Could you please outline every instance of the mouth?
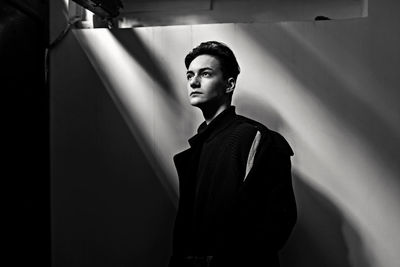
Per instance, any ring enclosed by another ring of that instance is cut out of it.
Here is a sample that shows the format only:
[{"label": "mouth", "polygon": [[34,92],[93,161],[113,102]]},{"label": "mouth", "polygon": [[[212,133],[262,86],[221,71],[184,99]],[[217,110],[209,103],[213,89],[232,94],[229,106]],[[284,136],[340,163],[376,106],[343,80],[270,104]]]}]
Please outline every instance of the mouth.
[{"label": "mouth", "polygon": [[200,95],[202,93],[195,91],[193,92],[192,93],[191,91],[190,96]]}]

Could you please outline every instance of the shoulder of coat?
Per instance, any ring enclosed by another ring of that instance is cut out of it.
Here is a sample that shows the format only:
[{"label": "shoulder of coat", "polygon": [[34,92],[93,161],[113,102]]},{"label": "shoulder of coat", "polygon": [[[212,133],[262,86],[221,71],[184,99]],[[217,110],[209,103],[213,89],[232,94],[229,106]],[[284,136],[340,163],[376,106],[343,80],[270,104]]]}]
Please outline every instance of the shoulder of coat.
[{"label": "shoulder of coat", "polygon": [[295,155],[291,147],[285,138],[279,133],[268,128],[268,127],[261,123],[252,119],[239,115],[238,116],[240,121],[242,121],[243,126],[241,127],[247,127],[249,128],[254,127],[261,135],[261,141],[264,145],[268,145],[270,148],[291,156]]}]

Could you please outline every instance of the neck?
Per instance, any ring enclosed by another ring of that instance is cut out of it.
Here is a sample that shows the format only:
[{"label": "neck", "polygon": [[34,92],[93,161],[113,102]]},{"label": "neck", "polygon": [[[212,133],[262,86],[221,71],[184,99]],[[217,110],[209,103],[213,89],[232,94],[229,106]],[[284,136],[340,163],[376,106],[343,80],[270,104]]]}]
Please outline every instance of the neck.
[{"label": "neck", "polygon": [[227,109],[230,105],[231,104],[225,103],[223,104],[213,108],[202,109],[203,116],[207,124],[208,124],[216,117],[222,112]]}]

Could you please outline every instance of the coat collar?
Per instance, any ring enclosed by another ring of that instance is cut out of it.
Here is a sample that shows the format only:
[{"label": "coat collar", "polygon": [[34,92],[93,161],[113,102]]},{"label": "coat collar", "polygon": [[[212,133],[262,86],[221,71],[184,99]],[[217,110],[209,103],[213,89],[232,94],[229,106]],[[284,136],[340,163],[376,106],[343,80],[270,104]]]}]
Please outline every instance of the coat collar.
[{"label": "coat collar", "polygon": [[222,112],[207,125],[205,121],[198,127],[197,134],[189,139],[188,141],[191,147],[192,146],[193,146],[208,139],[209,139],[213,138],[216,134],[225,128],[233,122],[236,116],[235,107],[236,106],[230,106]]}]

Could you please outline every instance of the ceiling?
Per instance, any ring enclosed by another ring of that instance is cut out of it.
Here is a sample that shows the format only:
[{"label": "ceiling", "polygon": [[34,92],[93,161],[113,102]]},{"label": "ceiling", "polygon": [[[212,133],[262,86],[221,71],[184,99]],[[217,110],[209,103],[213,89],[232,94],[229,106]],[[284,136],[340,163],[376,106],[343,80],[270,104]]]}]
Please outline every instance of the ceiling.
[{"label": "ceiling", "polygon": [[122,0],[124,8],[120,10],[120,14],[119,18],[121,27],[148,26],[180,25],[218,23],[244,23],[288,21],[313,20],[318,16],[334,19],[342,19],[363,17],[367,15],[368,0]]}]

